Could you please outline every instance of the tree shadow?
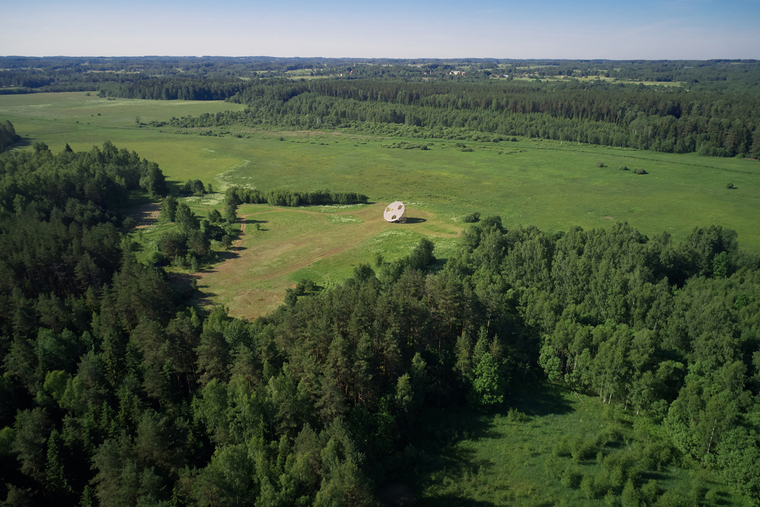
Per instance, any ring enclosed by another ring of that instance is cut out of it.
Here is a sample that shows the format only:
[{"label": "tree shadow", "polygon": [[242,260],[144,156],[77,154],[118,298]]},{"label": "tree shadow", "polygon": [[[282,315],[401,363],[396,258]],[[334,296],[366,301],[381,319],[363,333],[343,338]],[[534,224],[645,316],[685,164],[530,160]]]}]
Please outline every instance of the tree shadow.
[{"label": "tree shadow", "polygon": [[423,223],[427,221],[426,219],[413,217],[407,217],[406,222],[404,223],[411,224]]},{"label": "tree shadow", "polygon": [[565,391],[559,387],[542,383],[538,383],[538,385],[524,388],[514,391],[505,404],[503,412],[506,413],[510,408],[514,408],[527,415],[532,416],[545,416],[551,414],[561,415],[566,414],[572,411],[572,407],[563,394]]},{"label": "tree shadow", "polygon": [[[426,497],[420,502],[426,505],[459,506],[491,506],[495,503],[468,498],[473,486],[464,487],[458,492],[441,483],[447,481],[451,484],[455,484],[464,477],[474,477],[482,472],[489,473],[495,465],[489,459],[480,459],[472,447],[459,444],[469,441],[497,440],[503,437],[494,427],[494,416],[509,416],[509,410],[515,409],[529,417],[538,417],[553,414],[566,414],[574,410],[564,391],[558,387],[541,383],[534,387],[526,387],[513,392],[503,404],[490,410],[481,410],[471,405],[454,406],[447,409],[437,408],[423,409],[415,426],[419,428],[409,439],[407,450],[403,451],[402,466],[386,475],[387,483],[378,489],[378,494],[381,498],[385,487],[397,483],[410,484],[416,494],[426,490]],[[412,504],[384,502],[384,505],[408,505]]]},{"label": "tree shadow", "polygon": [[177,298],[181,301],[186,301],[194,297],[198,291],[197,282],[199,278],[199,274],[174,273],[168,274],[168,285]]},{"label": "tree shadow", "polygon": [[8,151],[15,148],[23,148],[27,147],[32,146],[36,139],[30,136],[24,136],[16,140],[12,145],[8,147]]},{"label": "tree shadow", "polygon": [[217,271],[216,269],[218,265],[228,260],[233,259],[241,257],[240,256],[239,252],[246,249],[245,247],[231,247],[230,249],[217,252],[215,254],[218,260],[211,265],[207,265],[203,266],[202,270],[203,272],[212,273]]},{"label": "tree shadow", "polygon": [[193,295],[191,302],[194,306],[213,306],[214,304],[213,298],[218,294],[208,291],[208,285],[199,285],[197,290]]}]

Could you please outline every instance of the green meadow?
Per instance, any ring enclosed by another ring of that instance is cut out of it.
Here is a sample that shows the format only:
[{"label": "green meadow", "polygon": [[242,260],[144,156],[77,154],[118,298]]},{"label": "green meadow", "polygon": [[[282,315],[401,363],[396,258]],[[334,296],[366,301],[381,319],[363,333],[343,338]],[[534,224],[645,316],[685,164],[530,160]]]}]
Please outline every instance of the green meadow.
[{"label": "green meadow", "polygon": [[[600,403],[598,399],[538,383],[533,391],[516,391],[505,404],[512,408],[495,412],[481,413],[465,410],[430,411],[426,414],[428,433],[424,447],[407,449],[408,463],[406,481],[412,484],[417,503],[424,506],[499,505],[522,506],[603,506],[622,505],[655,505],[655,498],[646,498],[647,492],[668,492],[658,499],[656,505],[684,505],[673,500],[684,499],[688,505],[744,505],[743,500],[711,473],[700,466],[687,460],[677,466],[665,463],[654,464],[668,449],[661,429],[617,407]],[[625,496],[625,462],[647,468],[646,461],[652,467],[638,477],[641,487],[637,504]]]}]

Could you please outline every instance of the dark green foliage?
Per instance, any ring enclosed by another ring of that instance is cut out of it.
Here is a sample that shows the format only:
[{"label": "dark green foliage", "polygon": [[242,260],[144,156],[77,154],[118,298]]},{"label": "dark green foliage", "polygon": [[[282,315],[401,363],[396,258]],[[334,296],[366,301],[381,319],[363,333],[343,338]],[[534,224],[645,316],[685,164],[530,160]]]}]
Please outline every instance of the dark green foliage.
[{"label": "dark green foliage", "polygon": [[227,198],[226,200],[224,217],[227,222],[231,224],[237,221],[237,203],[236,199],[232,198]]},{"label": "dark green foliage", "polygon": [[5,122],[0,122],[0,152],[2,152],[9,148],[12,144],[19,140],[20,138],[16,133],[14,128],[10,121],[6,120]]},{"label": "dark green foliage", "polygon": [[180,191],[184,194],[202,195],[207,193],[206,188],[201,180],[195,179],[197,180],[188,180],[184,185]]},{"label": "dark green foliage", "polygon": [[366,204],[369,198],[364,194],[332,192],[330,190],[311,192],[298,192],[281,190],[264,192],[259,190],[235,186],[227,188],[225,195],[227,205],[244,203],[255,204],[268,204],[274,206],[284,206],[289,207],[337,204]]},{"label": "dark green foliage", "polygon": [[645,170],[646,169],[641,168],[637,168],[633,170],[633,173],[639,175],[644,175],[649,173]]},{"label": "dark green foliage", "polygon": [[161,212],[161,219],[168,221],[173,221],[175,220],[178,203],[174,196],[169,195],[162,201]]}]

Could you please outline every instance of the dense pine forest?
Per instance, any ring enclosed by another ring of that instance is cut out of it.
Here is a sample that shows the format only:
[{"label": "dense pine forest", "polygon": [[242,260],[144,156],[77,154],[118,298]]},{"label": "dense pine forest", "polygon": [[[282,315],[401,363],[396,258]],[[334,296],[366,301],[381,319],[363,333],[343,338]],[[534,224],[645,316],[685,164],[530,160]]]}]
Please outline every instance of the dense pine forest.
[{"label": "dense pine forest", "polygon": [[[509,406],[512,395],[548,382],[596,397],[635,415],[641,429],[623,455],[604,455],[595,442],[570,442],[555,454],[585,457],[599,452],[605,472],[580,479],[550,460],[545,466],[597,499],[614,492],[653,505],[710,504],[699,487],[688,497],[664,494],[646,479],[652,470],[686,463],[711,469],[755,504],[760,503],[760,419],[760,258],[740,250],[736,232],[717,226],[696,229],[680,244],[665,233],[649,238],[622,222],[603,229],[548,234],[534,228],[505,229],[499,217],[486,217],[469,226],[454,255],[437,260],[433,243],[425,238],[402,260],[357,266],[351,278],[327,291],[305,281],[288,291],[282,308],[253,322],[232,318],[223,306],[204,311],[196,308],[159,265],[138,263],[123,231],[128,226],[125,208],[130,191],[141,190],[159,198],[169,193],[160,167],[110,143],[80,154],[67,149],[56,155],[38,141],[31,149],[0,154],[0,351],[3,376],[0,380],[0,495],[6,505],[378,505],[377,492],[385,484],[407,479],[407,463],[420,455],[419,445],[427,436],[425,411],[463,407],[476,411]],[[202,225],[189,209],[167,197],[164,212],[173,213],[188,249],[209,240],[221,217]],[[267,198],[234,187],[226,197],[231,221],[238,202]],[[316,192],[288,194],[288,199],[367,198],[362,196]],[[610,434],[605,441],[615,443],[622,437]]]}]

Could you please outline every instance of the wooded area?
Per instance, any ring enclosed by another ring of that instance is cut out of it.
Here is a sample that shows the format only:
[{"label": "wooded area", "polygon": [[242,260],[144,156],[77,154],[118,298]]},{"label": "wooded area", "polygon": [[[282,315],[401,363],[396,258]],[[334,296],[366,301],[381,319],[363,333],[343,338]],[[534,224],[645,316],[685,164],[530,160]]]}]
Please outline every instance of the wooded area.
[{"label": "wooded area", "polygon": [[[168,283],[162,268],[138,264],[120,231],[127,192],[138,187],[159,196],[167,192],[158,166],[109,144],[85,153],[63,152],[55,156],[40,142],[32,150],[0,154],[0,281],[0,349],[3,375],[0,386],[0,466],[7,505],[235,505],[252,501],[282,505],[375,505],[377,488],[404,475],[405,462],[426,432],[421,414],[430,407],[490,407],[509,402],[510,394],[548,380],[630,410],[656,429],[625,457],[605,460],[605,473],[583,480],[591,499],[608,494],[648,495],[658,506],[703,504],[705,491],[681,499],[646,486],[646,472],[689,459],[714,469],[756,504],[760,499],[757,399],[760,382],[760,259],[739,250],[735,232],[717,226],[694,230],[686,242],[674,243],[666,233],[648,239],[623,222],[605,230],[580,230],[550,235],[533,228],[504,229],[498,217],[484,218],[466,230],[458,253],[443,263],[435,259],[434,244],[424,238],[410,255],[396,262],[357,266],[351,278],[331,291],[300,283],[277,312],[252,322],[231,318],[223,306],[205,313],[191,306]],[[582,454],[589,454],[596,444],[580,442]]]}]

